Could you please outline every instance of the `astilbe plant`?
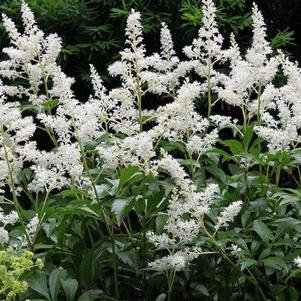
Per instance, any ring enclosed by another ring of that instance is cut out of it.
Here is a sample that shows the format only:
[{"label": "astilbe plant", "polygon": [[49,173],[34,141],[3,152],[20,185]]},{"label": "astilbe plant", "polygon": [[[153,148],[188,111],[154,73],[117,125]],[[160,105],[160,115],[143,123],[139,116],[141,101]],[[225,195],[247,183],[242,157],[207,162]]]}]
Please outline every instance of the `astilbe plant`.
[{"label": "astilbe plant", "polygon": [[[247,243],[237,237],[238,232],[244,233],[245,210],[241,222],[234,222],[236,217],[249,206],[251,186],[249,172],[257,164],[269,174],[271,162],[266,165],[252,162],[248,153],[253,135],[258,135],[257,142],[263,144],[266,139],[269,155],[296,146],[300,141],[298,130],[300,126],[300,71],[297,64],[291,62],[280,52],[275,57],[267,40],[263,18],[256,5],[253,6],[253,43],[243,56],[232,35],[230,49],[223,49],[223,40],[215,20],[216,9],[213,0],[203,0],[203,25],[193,43],[182,50],[188,59],[181,61],[174,51],[171,34],[166,24],[162,23],[160,52],[148,55],[143,40],[140,13],[132,9],[126,24],[126,48],[120,52],[120,59],[109,67],[109,73],[120,80],[120,85],[110,90],[105,88],[95,68],[91,65],[91,79],[94,92],[86,102],[78,101],[72,90],[73,80],[63,73],[57,61],[61,48],[61,39],[55,34],[45,36],[35,23],[34,16],[26,3],[22,1],[23,34],[18,31],[12,20],[3,15],[4,25],[10,37],[11,45],[3,50],[7,57],[0,65],[1,84],[0,89],[0,180],[2,208],[0,212],[0,246],[12,245],[16,248],[28,248],[38,253],[42,250],[45,237],[57,245],[59,238],[50,230],[54,221],[64,229],[72,218],[80,223],[79,213],[91,218],[91,223],[82,224],[93,248],[98,235],[97,246],[111,262],[114,285],[105,291],[94,291],[94,296],[122,298],[120,287],[124,277],[121,272],[125,263],[133,266],[133,256],[138,263],[133,269],[145,298],[153,296],[146,286],[156,271],[167,276],[168,300],[172,300],[173,290],[177,275],[198,258],[216,256],[230,266],[233,272],[240,274],[242,285],[255,285],[260,299],[267,300],[262,285],[249,267],[254,263],[244,259],[249,256]],[[232,189],[240,186],[224,179],[219,164],[220,156],[225,156],[223,161],[233,160],[243,172],[244,188],[235,198],[226,199]],[[220,102],[240,108],[242,125],[231,116],[211,115]],[[70,239],[73,234],[64,233],[60,248],[53,247],[53,252],[76,253],[77,244]],[[156,109],[146,109],[144,101],[150,94],[169,99],[165,105],[159,103]],[[230,128],[239,136],[238,140],[222,141],[219,137],[223,128]],[[202,115],[196,108],[196,99],[207,98],[207,111]],[[278,72],[282,72],[288,81],[279,87],[274,80]],[[216,146],[221,141],[234,152],[232,157]],[[52,146],[44,148],[39,145],[39,135],[48,139]],[[224,239],[223,234],[233,225],[236,232]],[[24,195],[32,210],[28,215],[23,204]],[[263,237],[258,220],[254,225],[255,233]],[[265,198],[271,186],[266,186],[259,193]],[[276,184],[280,184],[281,169],[277,169]],[[63,203],[61,198],[72,197],[70,203]],[[66,280],[62,280],[61,285],[66,293]],[[130,249],[131,257],[124,257],[126,253]],[[212,169],[208,162],[214,163],[216,169]],[[74,286],[74,297],[77,287],[72,279]],[[76,264],[71,256],[68,261]]]}]

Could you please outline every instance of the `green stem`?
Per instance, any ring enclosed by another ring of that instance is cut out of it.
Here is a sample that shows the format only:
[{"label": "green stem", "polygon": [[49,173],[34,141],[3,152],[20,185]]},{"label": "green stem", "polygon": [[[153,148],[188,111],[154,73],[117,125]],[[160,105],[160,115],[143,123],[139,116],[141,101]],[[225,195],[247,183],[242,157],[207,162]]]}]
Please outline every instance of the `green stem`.
[{"label": "green stem", "polygon": [[267,301],[267,298],[266,298],[264,293],[257,280],[249,269],[247,269],[247,270],[250,275],[250,277],[244,274],[237,266],[227,255],[222,249],[219,245],[217,241],[215,239],[209,232],[206,228],[203,222],[201,220],[201,226],[205,233],[211,240],[217,249],[224,258],[238,271],[246,276],[248,280],[254,284],[258,290],[264,301]]},{"label": "green stem", "polygon": [[211,86],[211,57],[209,54],[209,58],[208,73],[207,79],[208,89],[208,110],[207,117],[209,121],[209,119],[211,114],[212,104]]},{"label": "green stem", "polygon": [[[27,232],[26,227],[23,220],[22,211],[23,211],[20,205],[19,204],[17,197],[17,194],[15,189],[15,185],[13,177],[13,171],[11,165],[9,161],[8,152],[5,144],[3,144],[4,154],[4,159],[5,159],[8,170],[8,175],[9,179],[8,183],[13,197],[13,203],[16,210],[21,224],[26,238],[31,249],[33,249],[32,243],[30,238]],[[3,129],[1,129],[2,134],[3,133]]]},{"label": "green stem", "polygon": [[176,271],[173,269],[169,272],[167,272],[168,288],[168,301],[172,301],[172,297],[173,287]]},{"label": "green stem", "polygon": [[143,257],[142,266],[142,279],[144,294],[146,295],[147,290],[146,275],[147,261],[147,257],[146,242],[147,244],[146,235],[146,205],[145,203],[145,208],[143,216],[143,220],[142,227],[143,227],[142,232],[143,237],[142,238],[142,259]]},{"label": "green stem", "polygon": [[[134,63],[135,68],[134,68],[136,79],[136,94],[137,100],[138,112],[139,116],[138,116],[140,128],[140,132],[142,132],[143,125],[142,114],[142,94],[141,87],[140,76],[139,75],[141,71],[139,67],[137,58],[136,56]],[[137,50],[136,45],[132,45],[134,53]]]},{"label": "green stem", "polygon": [[86,156],[83,145],[82,145],[81,141],[77,136],[77,140],[80,150],[85,171],[87,172],[89,180],[90,180],[93,191],[94,194],[98,204],[100,204],[100,202],[97,191],[96,187],[95,182],[90,172],[89,167],[88,165]]},{"label": "green stem", "polygon": [[297,165],[298,174],[299,180],[299,186],[301,186],[301,173],[299,165]]},{"label": "green stem", "polygon": [[248,178],[249,171],[247,166],[244,170],[244,178],[246,187],[245,192],[245,201],[248,201],[249,197],[249,192],[250,186]]},{"label": "green stem", "polygon": [[[100,214],[100,219],[101,217],[104,222],[105,226],[110,238],[112,246],[113,260],[112,259],[114,278],[115,298],[119,298],[118,279],[118,261],[115,249],[114,228],[110,221],[108,222],[108,217],[105,212],[104,208],[103,207]],[[96,184],[89,170],[89,168],[86,156],[83,145],[82,145],[81,141],[77,136],[77,141],[79,146],[85,171],[87,172],[89,180],[90,180],[93,191],[98,204],[101,205],[100,202],[95,184]]]},{"label": "green stem", "polygon": [[[126,231],[126,233],[128,236],[132,246],[135,250],[137,253],[137,244],[132,234],[132,230],[128,228],[131,228],[129,227],[128,227],[124,221],[122,223]],[[138,253],[137,254],[138,256]]]},{"label": "green stem", "polygon": [[45,128],[45,132],[46,131],[48,135],[55,147],[58,147],[58,143],[55,137],[53,130],[49,128]]},{"label": "green stem", "polygon": [[281,166],[280,163],[277,167],[276,172],[276,183],[275,183],[277,187],[279,186],[281,173]]},{"label": "green stem", "polygon": [[43,222],[43,219],[45,211],[46,205],[47,207],[50,191],[47,190],[46,195],[44,199],[43,205],[41,211],[39,213],[39,222],[37,226],[37,228],[34,236],[32,240],[32,248],[34,248],[35,242],[39,231]]},{"label": "green stem", "polygon": [[[245,136],[247,129],[247,114],[244,107],[241,107],[243,118],[243,135]],[[244,146],[245,148],[245,145]]]},{"label": "green stem", "polygon": [[261,113],[260,111],[261,107],[260,109],[261,104],[261,100],[262,86],[263,85],[259,84],[258,90],[258,94],[257,103],[258,101],[257,110],[257,125],[260,125],[261,121]]},{"label": "green stem", "polygon": [[118,276],[118,260],[115,249],[115,241],[113,235],[112,236],[112,244],[113,262],[113,270],[114,284],[115,294],[115,298],[119,299],[119,293]]},{"label": "green stem", "polygon": [[142,97],[141,95],[140,84],[139,87],[137,83],[137,101],[138,109],[139,119],[140,131],[141,133],[143,128],[142,111]]}]

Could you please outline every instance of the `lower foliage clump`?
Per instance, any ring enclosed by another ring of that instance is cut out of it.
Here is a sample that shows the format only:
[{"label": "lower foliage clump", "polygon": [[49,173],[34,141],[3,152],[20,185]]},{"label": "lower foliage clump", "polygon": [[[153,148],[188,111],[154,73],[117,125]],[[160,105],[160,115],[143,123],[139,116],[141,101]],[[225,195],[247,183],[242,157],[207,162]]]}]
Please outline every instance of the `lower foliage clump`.
[{"label": "lower foliage clump", "polygon": [[[275,53],[266,39],[266,30],[263,17],[255,4],[253,8],[253,43],[243,55],[232,35],[229,48],[225,49],[215,19],[216,8],[212,0],[203,0],[203,24],[192,44],[182,49],[187,60],[181,60],[174,51],[171,34],[166,24],[162,24],[160,53],[147,54],[143,42],[140,12],[132,10],[125,27],[127,48],[120,52],[120,60],[109,66],[109,73],[121,83],[110,91],[105,88],[95,68],[91,65],[91,80],[94,92],[87,101],[78,101],[72,90],[73,79],[64,74],[57,62],[62,40],[55,34],[46,36],[38,27],[29,6],[23,1],[21,7],[24,32],[19,32],[11,19],[3,14],[3,22],[12,43],[3,50],[7,59],[0,62],[0,269],[0,296],[6,300],[157,300],[298,300],[301,271],[300,171],[301,81],[300,68],[280,51]],[[154,109],[148,109],[145,102],[152,97],[160,102]],[[225,115],[213,114],[218,109],[225,108]]]}]

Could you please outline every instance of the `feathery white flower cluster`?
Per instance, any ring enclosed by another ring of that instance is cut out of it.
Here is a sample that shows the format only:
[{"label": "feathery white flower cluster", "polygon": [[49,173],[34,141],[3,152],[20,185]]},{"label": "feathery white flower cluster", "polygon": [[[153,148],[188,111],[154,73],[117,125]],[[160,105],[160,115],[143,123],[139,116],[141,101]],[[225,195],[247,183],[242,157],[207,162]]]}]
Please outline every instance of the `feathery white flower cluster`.
[{"label": "feathery white flower cluster", "polygon": [[[26,3],[23,0],[21,8],[23,22],[25,30],[23,34],[19,33],[13,21],[3,14],[2,17],[5,28],[9,35],[11,42],[11,46],[3,49],[3,52],[7,54],[8,59],[0,63],[0,75],[5,78],[14,79],[20,78],[28,80],[29,87],[25,87],[21,85],[13,87],[7,87],[7,93],[12,96],[19,96],[23,95],[28,97],[28,101],[30,102],[41,110],[44,104],[49,100],[50,96],[46,90],[39,94],[44,88],[43,85],[46,78],[53,78],[54,85],[61,72],[59,67],[56,64],[56,60],[61,49],[61,40],[56,34],[52,34],[45,38],[43,33],[36,25],[33,14]],[[62,80],[60,85],[64,84]]]},{"label": "feathery white flower cluster", "polygon": [[[268,88],[268,95],[265,97],[270,99],[271,114],[268,110],[262,116],[263,125],[255,127],[256,133],[267,141],[270,152],[274,153],[280,150],[287,149],[301,142],[301,137],[299,133],[301,126],[301,108],[300,110],[301,103],[300,98],[301,100],[301,70],[297,63],[292,63],[281,54],[280,59],[281,66],[284,74],[287,78],[287,83],[281,87],[276,87],[270,84]],[[277,112],[277,116],[271,112],[276,110]]]},{"label": "feathery white flower cluster", "polygon": [[1,80],[0,81],[0,195],[4,192],[3,190],[8,183],[10,189],[18,183],[18,175],[28,157],[27,151],[35,146],[34,142],[30,141],[35,131],[36,127],[33,122],[33,118],[29,116],[25,117],[22,116],[21,109],[19,103],[7,101]]},{"label": "feathery white flower cluster", "polygon": [[[121,60],[114,63],[107,69],[112,76],[120,76],[122,83],[122,87],[114,89],[110,93],[113,100],[120,103],[113,112],[113,118],[118,122],[113,129],[119,132],[122,132],[128,135],[134,134],[139,131],[138,116],[139,115],[136,104],[140,105],[141,97],[144,92],[142,85],[141,73],[148,70],[151,65],[151,59],[145,53],[146,51],[143,43],[142,30],[142,26],[140,21],[141,17],[140,13],[132,10],[127,20],[126,33],[127,38],[126,43],[129,47],[120,52]],[[123,123],[123,127],[118,126]]]},{"label": "feathery white flower cluster", "polygon": [[[163,153],[163,157],[158,163],[158,168],[162,169],[167,171],[178,187],[173,193],[167,211],[167,220],[164,228],[165,232],[157,236],[154,232],[149,232],[147,236],[149,241],[153,243],[157,248],[167,250],[169,254],[150,263],[149,267],[158,271],[162,271],[170,269],[177,271],[184,268],[188,263],[199,256],[203,251],[199,248],[191,247],[192,242],[196,239],[200,232],[204,215],[209,213],[212,204],[213,204],[215,195],[219,190],[217,184],[211,184],[202,192],[198,192],[196,187],[180,164],[169,154]],[[242,201],[233,203],[223,211],[217,221],[216,230],[223,226],[227,227],[229,222],[233,220],[234,216],[238,214]]]},{"label": "feathery white flower cluster", "polygon": [[111,169],[117,169],[117,167],[124,166],[134,165],[142,167],[147,173],[152,165],[151,159],[155,156],[153,145],[153,140],[151,136],[146,132],[142,132],[137,134],[133,136],[127,137],[123,139],[118,139],[112,140],[113,145],[109,146],[105,144],[104,145],[100,145],[96,148],[99,154],[99,156],[104,162],[104,167]]},{"label": "feathery white flower cluster", "polygon": [[203,26],[199,30],[198,34],[198,38],[194,39],[191,46],[186,46],[183,50],[187,57],[194,60],[194,68],[199,75],[208,79],[214,74],[214,70],[212,70],[212,66],[218,61],[224,58],[224,53],[222,50],[222,46],[223,38],[219,32],[215,18],[216,16],[216,8],[213,0],[207,0],[203,2],[202,10],[203,14]]},{"label": "feathery white flower cluster", "polygon": [[157,259],[149,264],[149,268],[154,270],[163,272],[167,270],[174,269],[172,270],[178,271],[182,270],[186,267],[188,263],[197,258],[202,252],[201,248],[196,247],[192,247],[194,248],[190,249],[179,250],[173,254]]},{"label": "feathery white flower cluster", "polygon": [[[263,102],[260,96],[265,85],[271,83],[277,72],[279,63],[277,57],[270,57],[272,50],[269,44],[266,40],[266,33],[265,24],[261,13],[255,4],[253,4],[252,21],[253,19],[253,41],[251,46],[247,51],[245,59],[241,56],[240,52],[233,38],[232,39],[232,45],[229,51],[231,65],[230,74],[223,79],[224,88],[218,88],[219,97],[231,105],[240,106],[246,106],[251,114],[261,113],[265,110],[265,106],[268,106],[269,102]],[[258,97],[252,100],[250,98],[254,90],[258,96]]]},{"label": "feathery white flower cluster", "polygon": [[[270,152],[274,153],[280,150],[288,149],[301,141],[299,136],[300,124],[300,83],[301,73],[297,63],[293,63],[280,52],[279,55],[273,55],[271,46],[266,39],[266,27],[261,13],[254,3],[252,12],[253,28],[253,41],[251,46],[247,51],[245,57],[242,56],[233,36],[231,38],[231,47],[225,52],[230,61],[230,70],[229,75],[224,75],[220,77],[220,85],[215,88],[219,98],[231,105],[238,106],[244,111],[244,118],[250,121],[253,116],[257,115],[257,125],[255,128],[256,133],[268,142],[268,147]],[[276,75],[280,70],[288,81],[282,86],[275,86],[273,81]]]},{"label": "feathery white flower cluster", "polygon": [[[103,130],[102,109],[108,101],[105,101],[105,92],[97,82],[97,74],[92,68],[92,80],[95,91],[95,96],[90,98],[86,103],[81,103],[75,98],[71,86],[74,80],[66,76],[56,62],[61,48],[61,40],[55,33],[45,37],[42,31],[36,25],[33,14],[26,3],[22,1],[21,13],[25,29],[23,35],[18,32],[13,22],[3,14],[4,25],[10,36],[12,45],[3,50],[8,56],[8,60],[0,62],[0,76],[11,79],[22,78],[28,80],[29,87],[1,85],[1,119],[1,167],[3,171],[0,185],[7,178],[8,172],[4,172],[5,167],[3,156],[7,156],[10,163],[15,182],[24,160],[31,162],[30,168],[34,171],[34,179],[29,185],[30,190],[37,192],[45,190],[60,189],[70,185],[71,179],[79,183],[83,168],[80,149],[82,145],[98,138]],[[6,96],[23,96],[32,104],[36,113],[36,117],[41,123],[54,144],[55,148],[49,151],[42,151],[37,148],[35,142],[30,140],[36,128],[32,117],[21,117],[21,104],[17,102],[4,104]],[[10,131],[15,133],[14,137],[10,136]],[[6,144],[5,149],[2,143]]]},{"label": "feathery white flower cluster", "polygon": [[[128,47],[120,53],[121,59],[109,67],[110,75],[121,77],[121,86],[110,91],[106,91],[99,76],[93,66],[91,66],[92,82],[95,94],[89,99],[99,114],[93,123],[98,126],[94,132],[105,130],[111,138],[109,143],[103,143],[96,147],[103,168],[116,169],[120,167],[132,165],[140,166],[147,173],[151,171],[155,174],[163,170],[167,172],[177,185],[168,208],[168,218],[165,227],[166,232],[158,236],[151,232],[148,234],[149,240],[159,248],[176,251],[168,257],[160,259],[153,263],[153,268],[162,261],[173,262],[168,268],[181,269],[189,262],[200,254],[201,250],[190,246],[201,230],[199,221],[208,213],[218,190],[217,185],[209,185],[203,192],[199,191],[181,165],[169,153],[163,153],[162,159],[156,160],[155,142],[162,138],[172,142],[182,141],[192,156],[196,154],[198,158],[212,148],[218,138],[217,128],[208,133],[209,121],[196,112],[194,100],[207,92],[207,82],[211,80],[212,86],[216,86],[222,76],[213,70],[214,64],[227,56],[221,49],[222,38],[218,31],[215,19],[215,7],[213,1],[207,0],[204,4],[204,24],[192,46],[184,49],[189,59],[181,63],[173,48],[173,44],[170,32],[165,24],[162,24],[161,37],[161,53],[147,56],[142,36],[142,27],[140,21],[140,13],[133,10],[127,19],[126,34]],[[174,101],[164,106],[159,107],[155,112],[142,110],[142,97],[148,92],[163,94],[176,95]],[[45,116],[45,122],[59,137],[63,131],[67,137],[72,127],[75,131],[81,126],[74,126],[77,115],[86,116],[78,109],[79,114],[72,114],[76,109],[69,110],[64,109],[62,115],[58,109],[55,117],[70,116],[66,123],[60,122],[65,126],[59,129],[55,127],[59,120],[51,119],[48,123]],[[206,79],[205,84],[187,80],[181,81],[193,67],[201,77]],[[232,121],[228,118],[221,116],[215,116],[212,120],[221,128]],[[149,130],[143,130],[141,123],[145,115],[155,122]],[[92,115],[87,114],[87,120],[94,120]],[[83,120],[79,120],[78,125],[85,124]],[[111,131],[121,135],[118,138]],[[69,119],[74,123],[70,127]],[[37,182],[34,187],[41,187]],[[82,136],[88,137],[86,133]]]},{"label": "feathery white flower cluster", "polygon": [[56,150],[49,152],[41,151],[37,153],[37,157],[31,160],[36,164],[31,167],[35,174],[33,181],[29,184],[28,188],[32,191],[38,192],[45,190],[49,192],[54,189],[60,189],[64,187],[69,187],[73,179],[79,182],[83,171],[83,166],[81,162],[81,157],[80,153],[76,144],[63,144],[58,146]]},{"label": "feathery white flower cluster", "polygon": [[234,218],[240,211],[243,204],[243,202],[241,201],[238,201],[231,203],[229,206],[224,209],[218,217],[217,222],[215,226],[215,231],[217,231],[221,228],[223,227],[227,228],[228,227],[230,222],[232,222]]},{"label": "feathery white flower cluster", "polygon": [[184,77],[193,67],[193,62],[189,61],[180,61],[173,48],[173,43],[170,31],[165,23],[162,23],[160,39],[161,45],[161,54],[154,53],[151,57],[153,70],[150,70],[142,72],[141,77],[143,81],[147,82],[149,91],[157,94],[170,93],[174,93],[176,88],[180,83],[180,79]]},{"label": "feathery white flower cluster", "polygon": [[[196,82],[190,84],[187,78],[175,93],[174,89],[181,83],[179,79],[184,77],[193,64],[189,61],[182,64],[173,49],[171,34],[166,25],[162,23],[161,38],[161,53],[146,56],[142,35],[142,27],[140,23],[140,14],[132,9],[126,28],[127,44],[130,46],[121,52],[121,60],[110,66],[108,71],[114,76],[120,76],[122,83],[121,87],[105,93],[100,78],[92,67],[92,81],[95,92],[95,97],[101,98],[106,107],[101,108],[103,118],[104,128],[129,136],[121,139],[113,138],[109,147],[106,143],[97,147],[100,157],[104,162],[104,167],[115,169],[119,166],[136,165],[142,166],[147,173],[151,168],[154,173],[157,162],[153,160],[155,155],[154,142],[162,138],[173,142],[191,138],[196,134],[200,141],[205,135],[203,147],[198,153],[200,154],[211,148],[217,138],[217,131],[204,135],[209,125],[209,121],[197,113],[193,102],[201,93],[200,85]],[[146,110],[141,111],[141,97],[147,92],[160,93],[168,93],[173,90],[176,96],[173,102],[159,108],[154,112]],[[156,124],[148,130],[141,132],[141,116],[145,114]]]},{"label": "feathery white flower cluster", "polygon": [[9,234],[7,230],[4,228],[8,225],[14,225],[19,219],[18,215],[16,211],[11,211],[10,213],[6,214],[4,213],[2,208],[0,206],[0,245],[4,245],[4,244],[8,243],[9,239]]},{"label": "feathery white flower cluster", "polygon": [[38,227],[39,221],[39,219],[37,215],[33,217],[26,226],[26,228],[28,235],[32,238],[36,233]]},{"label": "feathery white flower cluster", "polygon": [[190,83],[185,81],[183,85],[179,89],[174,102],[168,104],[163,107],[160,107],[155,114],[157,125],[149,133],[155,138],[164,138],[170,141],[182,141],[188,132],[192,135],[196,133],[203,133],[209,125],[208,119],[203,118],[196,112],[193,100],[201,94],[200,85],[196,82]]},{"label": "feathery white flower cluster", "polygon": [[206,153],[207,152],[212,149],[213,146],[216,142],[219,136],[218,135],[218,131],[219,130],[215,129],[213,131],[206,135],[202,138],[200,136],[196,135],[192,136],[187,143],[187,150],[191,153],[197,153],[199,156]]}]

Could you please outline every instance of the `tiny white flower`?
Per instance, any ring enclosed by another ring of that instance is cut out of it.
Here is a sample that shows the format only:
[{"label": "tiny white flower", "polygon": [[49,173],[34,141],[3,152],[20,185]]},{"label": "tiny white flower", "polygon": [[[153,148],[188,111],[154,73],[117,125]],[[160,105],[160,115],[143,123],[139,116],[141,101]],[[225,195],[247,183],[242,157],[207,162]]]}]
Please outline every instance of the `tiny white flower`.
[{"label": "tiny white flower", "polygon": [[294,263],[297,267],[301,269],[301,257],[299,256],[294,259]]}]

